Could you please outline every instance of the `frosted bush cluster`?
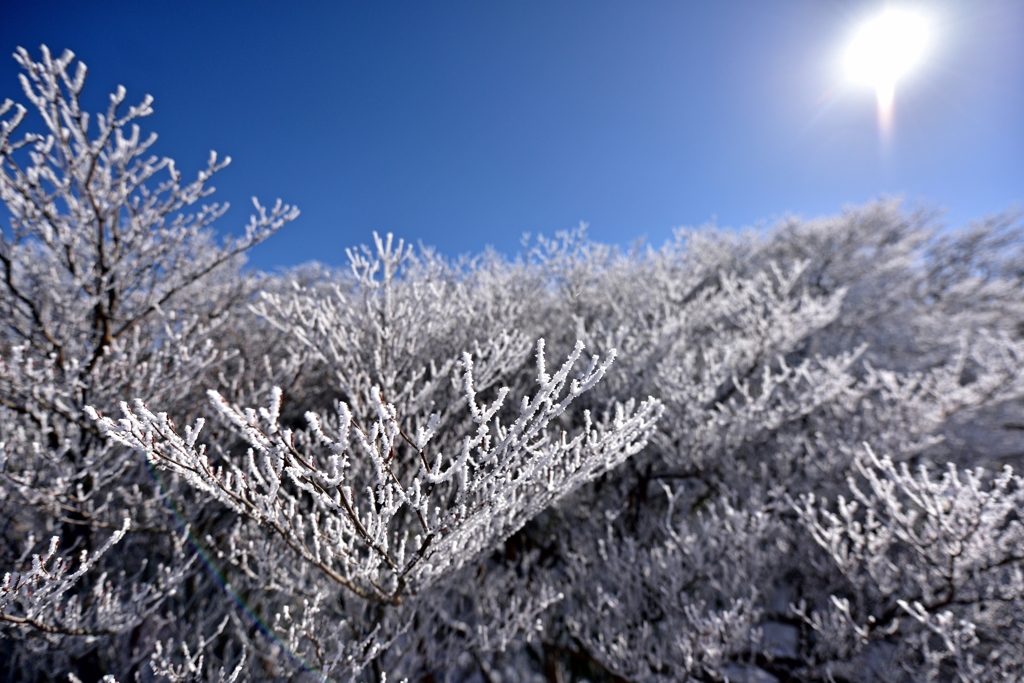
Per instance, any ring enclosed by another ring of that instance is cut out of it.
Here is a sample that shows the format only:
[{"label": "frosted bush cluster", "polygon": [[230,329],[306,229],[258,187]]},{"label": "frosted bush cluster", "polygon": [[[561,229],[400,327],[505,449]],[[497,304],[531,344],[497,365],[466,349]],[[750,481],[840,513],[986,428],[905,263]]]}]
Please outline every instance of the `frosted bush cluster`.
[{"label": "frosted bush cluster", "polygon": [[27,109],[6,99],[0,107],[0,194],[7,211],[0,247],[0,678],[31,681],[713,681],[1024,681],[1024,513],[1024,425],[1024,231],[1013,215],[946,232],[933,216],[883,201],[817,221],[789,219],[762,233],[681,230],[665,247],[621,251],[588,241],[584,228],[531,242],[513,262],[491,253],[453,261],[387,236],[350,252],[347,270],[308,265],[277,276],[242,270],[244,253],[298,215],[293,207],[259,205],[240,239],[215,240],[210,227],[228,207],[204,203],[219,158],[187,182],[170,159],[154,157],[137,121],[152,112],[149,97],[130,107],[119,88],[105,113],[91,116],[79,106],[87,69],[70,52],[56,58],[43,48],[41,62],[18,50]]}]

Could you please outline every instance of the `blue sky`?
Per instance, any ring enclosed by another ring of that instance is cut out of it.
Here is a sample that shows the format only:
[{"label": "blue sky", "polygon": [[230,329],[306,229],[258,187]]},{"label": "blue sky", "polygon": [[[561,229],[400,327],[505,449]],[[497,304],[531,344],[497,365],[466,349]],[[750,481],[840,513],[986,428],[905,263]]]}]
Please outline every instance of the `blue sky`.
[{"label": "blue sky", "polygon": [[267,203],[279,197],[302,208],[301,218],[252,253],[251,263],[265,270],[314,260],[341,266],[346,247],[369,241],[374,230],[435,246],[445,254],[478,253],[488,244],[514,255],[524,232],[549,234],[586,220],[595,239],[626,245],[641,237],[660,245],[675,226],[707,223],[738,227],[763,224],[786,213],[817,217],[888,194],[943,210],[952,225],[1024,204],[1024,2],[1016,0],[910,2],[930,16],[935,38],[926,60],[896,90],[895,130],[886,146],[879,140],[873,92],[844,85],[840,57],[852,30],[884,3],[825,0],[678,2],[479,0],[472,2],[268,2],[78,3],[0,0],[0,96],[23,101],[11,52],[18,46],[74,50],[90,69],[86,101],[96,110],[119,82],[128,88],[130,102],[152,93],[157,112],[143,124],[160,135],[157,152],[174,157],[185,172],[199,170],[211,148],[233,157],[233,165],[215,178],[216,197],[234,207],[218,226],[225,233],[242,229],[252,194]]}]

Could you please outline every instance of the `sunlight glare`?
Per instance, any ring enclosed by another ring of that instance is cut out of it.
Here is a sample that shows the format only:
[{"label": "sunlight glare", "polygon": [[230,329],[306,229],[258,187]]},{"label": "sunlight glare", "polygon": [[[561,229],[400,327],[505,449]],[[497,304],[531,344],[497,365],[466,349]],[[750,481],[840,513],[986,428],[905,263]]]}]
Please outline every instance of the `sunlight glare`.
[{"label": "sunlight glare", "polygon": [[889,9],[862,26],[857,32],[847,51],[845,63],[848,79],[853,82],[870,86],[875,89],[878,102],[880,123],[885,129],[891,122],[895,83],[921,61],[928,41],[928,27],[926,19],[921,15],[907,10]]}]

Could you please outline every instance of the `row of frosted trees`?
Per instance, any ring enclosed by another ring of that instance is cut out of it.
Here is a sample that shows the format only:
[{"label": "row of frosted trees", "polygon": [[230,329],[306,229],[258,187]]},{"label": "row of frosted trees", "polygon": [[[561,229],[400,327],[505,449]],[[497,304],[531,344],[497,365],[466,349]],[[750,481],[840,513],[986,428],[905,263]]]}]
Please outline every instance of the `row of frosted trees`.
[{"label": "row of frosted trees", "polygon": [[1013,472],[1024,454],[1024,232],[1012,217],[988,220],[957,232],[939,230],[934,216],[885,201],[816,221],[786,220],[762,234],[682,230],[664,248],[623,252],[588,241],[582,230],[538,241],[515,262],[490,254],[455,262],[388,237],[350,253],[347,270],[307,266],[278,276],[242,271],[243,253],[298,215],[287,205],[257,206],[243,237],[217,242],[209,227],[227,207],[204,203],[209,177],[225,165],[214,156],[195,181],[185,181],[171,160],[153,157],[136,121],[150,113],[150,99],[126,107],[122,88],[95,117],[79,108],[86,67],[43,49],[40,63],[19,49],[23,89],[42,134],[25,133],[27,109],[8,100],[0,106],[0,194],[9,215],[0,242],[0,678],[33,681],[401,680],[422,681],[1004,681],[1024,678],[1024,481]]}]

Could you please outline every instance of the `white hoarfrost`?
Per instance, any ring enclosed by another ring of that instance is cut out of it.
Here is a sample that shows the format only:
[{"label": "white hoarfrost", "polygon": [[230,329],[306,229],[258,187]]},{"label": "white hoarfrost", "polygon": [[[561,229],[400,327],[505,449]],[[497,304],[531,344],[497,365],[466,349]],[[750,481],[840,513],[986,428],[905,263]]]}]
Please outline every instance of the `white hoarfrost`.
[{"label": "white hoarfrost", "polygon": [[0,197],[7,208],[0,236],[0,678],[15,680],[222,682],[243,681],[1011,681],[1024,679],[1024,432],[1024,226],[1011,214],[940,232],[932,215],[883,201],[820,220],[787,219],[761,233],[680,230],[665,247],[620,250],[589,241],[584,228],[534,241],[516,261],[491,253],[453,261],[388,235],[348,252],[348,269],[309,264],[275,276],[243,270],[244,253],[298,215],[291,206],[257,207],[241,237],[215,241],[212,228],[228,207],[204,202],[223,162],[215,155],[190,183],[169,159],[155,157],[138,123],[153,110],[150,97],[128,108],[123,87],[95,117],[80,108],[87,69],[68,52],[56,58],[44,48],[39,61],[18,50],[26,108],[7,99],[0,106]]}]

